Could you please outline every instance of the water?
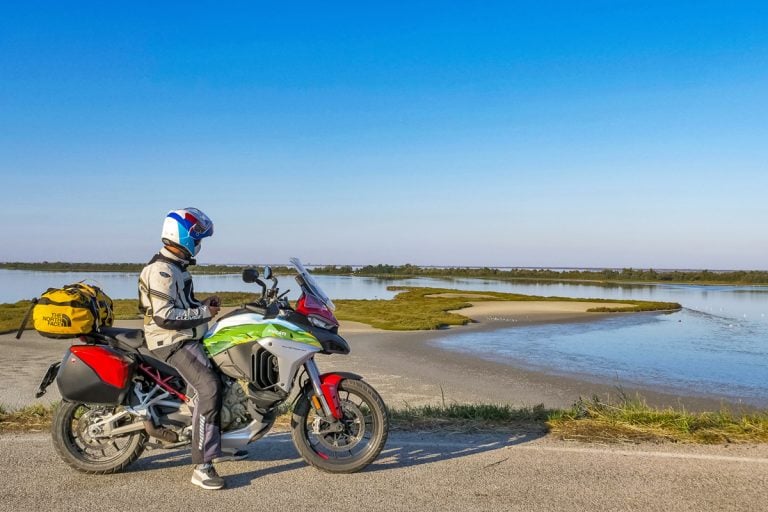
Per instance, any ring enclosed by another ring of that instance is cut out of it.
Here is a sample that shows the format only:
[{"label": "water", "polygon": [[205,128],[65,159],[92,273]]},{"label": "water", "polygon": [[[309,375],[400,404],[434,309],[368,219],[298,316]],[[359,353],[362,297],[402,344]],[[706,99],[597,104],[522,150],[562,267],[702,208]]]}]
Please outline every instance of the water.
[{"label": "water", "polygon": [[595,322],[528,326],[481,333],[451,335],[437,342],[444,348],[471,353],[490,360],[506,362],[515,366],[538,369],[559,374],[577,374],[590,376],[597,380],[627,387],[634,386],[706,396],[717,396],[761,406],[768,405],[768,349],[765,326],[708,315],[687,309],[675,314],[644,314],[614,317]]},{"label": "water", "polygon": [[675,285],[607,286],[561,284],[504,284],[505,290],[538,295],[651,300],[677,302],[685,306],[682,311],[671,314],[652,313],[617,316],[594,322],[513,327],[492,332],[451,334],[436,342],[443,348],[472,353],[477,356],[526,368],[537,368],[552,373],[585,375],[624,386],[634,386],[709,396],[716,396],[760,406],[768,405],[768,287]]},{"label": "water", "polygon": [[[395,296],[386,286],[431,286],[483,291],[497,291],[549,296],[655,300],[681,303],[686,308],[679,313],[620,315],[593,322],[512,327],[491,332],[450,332],[436,342],[441,348],[472,353],[476,356],[527,368],[534,368],[553,373],[576,373],[619,384],[730,398],[761,406],[768,404],[768,287],[671,285],[613,286],[555,283],[520,283],[473,279],[445,279],[425,278],[388,280],[373,278],[334,276],[317,276],[319,283],[332,298],[385,299]],[[100,285],[114,298],[136,298],[137,275],[121,273],[62,273],[0,270],[0,302],[10,302],[35,296],[48,288],[88,278]],[[243,283],[238,275],[199,275],[195,277],[195,289],[202,291],[255,291],[255,286]],[[298,286],[290,276],[281,280],[281,289],[293,288],[290,298],[296,299]]]},{"label": "water", "polygon": [[[48,288],[61,286],[83,280],[100,286],[111,298],[137,298],[138,274],[130,273],[62,272],[23,271],[0,269],[0,303],[9,303],[38,296]],[[388,285],[413,286],[461,287],[472,290],[473,280],[413,279],[390,280],[373,278],[341,276],[329,276],[317,275],[316,279],[331,298],[338,299],[390,299],[398,293],[387,290]],[[194,275],[195,290],[202,292],[229,291],[246,291],[260,292],[260,288],[253,284],[244,283],[239,275]],[[292,276],[279,277],[281,291],[292,289],[289,298],[293,299],[298,298],[299,293],[298,286]],[[475,281],[477,286],[488,286],[487,281]]]}]

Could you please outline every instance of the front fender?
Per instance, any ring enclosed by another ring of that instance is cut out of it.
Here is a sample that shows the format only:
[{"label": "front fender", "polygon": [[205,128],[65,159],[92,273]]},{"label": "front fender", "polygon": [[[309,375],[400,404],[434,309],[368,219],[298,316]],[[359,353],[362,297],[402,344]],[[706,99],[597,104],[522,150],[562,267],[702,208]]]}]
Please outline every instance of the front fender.
[{"label": "front fender", "polygon": [[[343,416],[340,404],[340,400],[338,392],[338,387],[341,381],[346,379],[357,380],[363,380],[363,377],[357,374],[349,372],[331,372],[320,375],[321,387],[324,397],[331,410],[333,417],[340,420]],[[305,392],[309,394],[313,392],[312,382],[308,382],[305,386]]]},{"label": "front fender", "polygon": [[344,379],[359,380],[363,380],[364,378],[363,376],[350,372],[330,372],[321,375],[321,383],[324,378],[332,376],[338,376]]}]

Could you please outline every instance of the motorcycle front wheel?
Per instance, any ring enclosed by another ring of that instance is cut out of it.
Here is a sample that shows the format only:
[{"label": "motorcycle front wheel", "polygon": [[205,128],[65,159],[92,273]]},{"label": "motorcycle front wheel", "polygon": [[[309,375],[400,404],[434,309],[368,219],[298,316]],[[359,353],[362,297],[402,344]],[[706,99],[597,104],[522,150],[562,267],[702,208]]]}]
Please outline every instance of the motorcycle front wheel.
[{"label": "motorcycle front wheel", "polygon": [[115,413],[117,408],[113,406],[93,405],[62,400],[55,410],[52,427],[53,444],[60,457],[70,466],[79,471],[91,474],[107,474],[120,472],[137,459],[143,451],[147,440],[146,432],[141,431],[118,437],[107,438],[97,437],[98,421]]},{"label": "motorcycle front wheel", "polygon": [[331,432],[330,425],[327,421],[316,413],[310,402],[311,393],[305,393],[299,399],[295,407],[291,422],[293,442],[302,457],[311,465],[323,471],[334,473],[353,473],[363,469],[376,459],[384,447],[388,436],[389,418],[385,404],[373,387],[360,380],[346,379],[340,382],[338,392],[343,416],[341,420],[343,431]]}]

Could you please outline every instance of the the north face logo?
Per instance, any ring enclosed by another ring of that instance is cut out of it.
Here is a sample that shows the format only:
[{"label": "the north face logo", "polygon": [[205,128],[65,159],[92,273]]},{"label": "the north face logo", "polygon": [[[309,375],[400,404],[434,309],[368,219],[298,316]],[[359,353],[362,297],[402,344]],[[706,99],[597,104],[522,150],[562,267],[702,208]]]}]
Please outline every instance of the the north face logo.
[{"label": "the north face logo", "polygon": [[52,313],[48,316],[43,316],[42,320],[47,323],[51,327],[71,327],[72,323],[71,319],[66,315],[62,313]]}]

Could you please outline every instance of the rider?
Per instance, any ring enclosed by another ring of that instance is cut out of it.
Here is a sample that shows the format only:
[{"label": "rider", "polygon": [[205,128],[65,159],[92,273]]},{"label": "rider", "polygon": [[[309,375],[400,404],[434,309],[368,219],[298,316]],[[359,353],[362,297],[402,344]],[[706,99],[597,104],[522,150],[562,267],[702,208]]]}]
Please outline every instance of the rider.
[{"label": "rider", "polygon": [[195,397],[190,403],[193,408],[192,441],[192,461],[195,465],[191,482],[205,489],[222,489],[225,483],[213,466],[213,462],[244,459],[248,454],[245,450],[240,450],[225,457],[221,450],[220,419],[219,412],[222,404],[221,383],[199,341],[206,331],[208,322],[220,312],[220,298],[214,295],[199,302],[194,295],[191,275],[186,268],[196,263],[193,258],[199,253],[201,240],[213,234],[214,226],[209,217],[195,207],[168,212],[162,230],[163,247],[142,270],[139,279],[139,307],[144,316],[146,344],[155,356],[173,366],[194,391]]}]

